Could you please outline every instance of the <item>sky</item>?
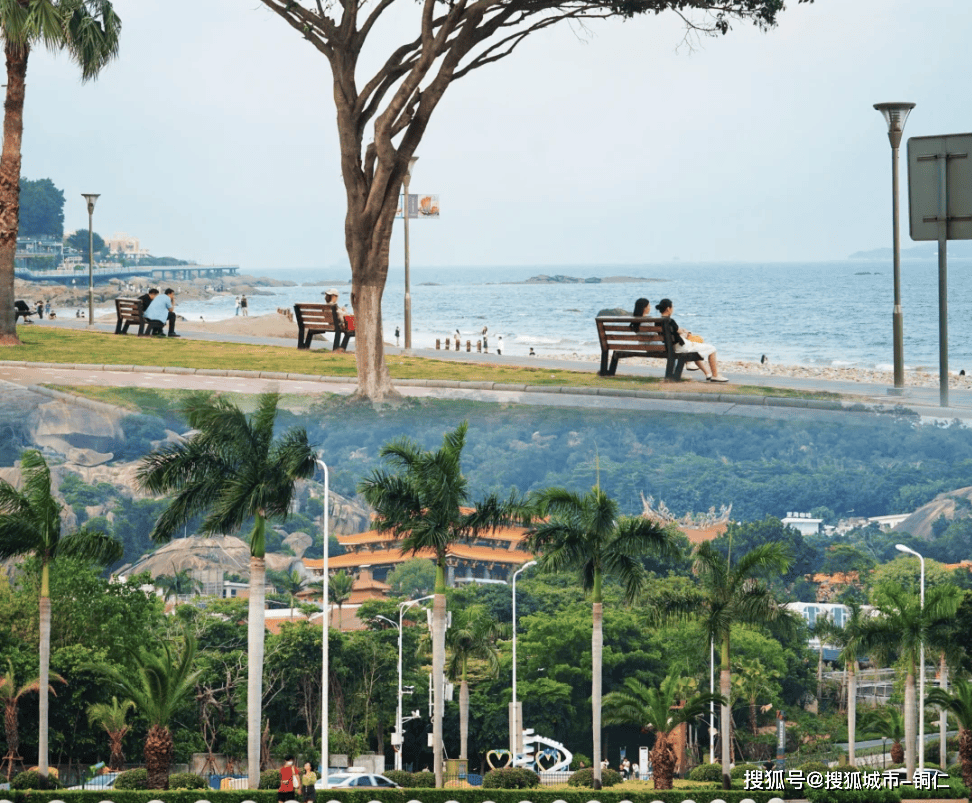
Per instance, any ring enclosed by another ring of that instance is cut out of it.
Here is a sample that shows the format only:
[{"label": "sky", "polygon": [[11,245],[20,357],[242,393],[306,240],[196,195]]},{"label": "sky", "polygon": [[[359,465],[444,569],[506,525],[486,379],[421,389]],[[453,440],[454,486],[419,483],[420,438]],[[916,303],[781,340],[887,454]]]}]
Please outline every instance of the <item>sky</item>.
[{"label": "sky", "polygon": [[[448,88],[419,147],[410,190],[440,195],[441,219],[411,223],[412,266],[611,266],[680,261],[733,262],[824,261],[891,245],[891,149],[876,101],[915,101],[901,148],[902,194],[907,192],[907,137],[972,132],[968,73],[972,2],[960,0],[818,0],[810,6],[790,0],[777,28],[766,34],[739,22],[727,36],[686,41],[684,26],[674,14],[594,23],[583,29],[562,24],[530,37],[510,58],[475,71]],[[50,179],[65,192],[65,231],[88,227],[83,193],[99,193],[93,229],[104,236],[125,231],[153,253],[241,267],[248,272],[272,268],[347,266],[343,229],[345,207],[328,61],[256,0],[113,0],[123,25],[120,57],[85,85],[68,57],[34,50],[28,66],[22,175]],[[417,31],[412,0],[399,0],[395,17],[377,30],[366,56],[373,63]],[[400,222],[391,245],[392,267],[404,261]],[[903,199],[902,247],[911,247]]]}]

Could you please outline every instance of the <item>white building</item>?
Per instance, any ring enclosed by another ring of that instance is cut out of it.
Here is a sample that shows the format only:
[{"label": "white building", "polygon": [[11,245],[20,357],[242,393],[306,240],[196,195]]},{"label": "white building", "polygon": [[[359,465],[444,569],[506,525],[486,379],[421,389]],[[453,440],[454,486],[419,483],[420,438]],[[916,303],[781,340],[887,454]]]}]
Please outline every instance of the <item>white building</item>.
[{"label": "white building", "polygon": [[823,520],[811,517],[810,513],[788,512],[782,520],[783,525],[791,527],[797,530],[803,535],[814,535],[820,533]]}]

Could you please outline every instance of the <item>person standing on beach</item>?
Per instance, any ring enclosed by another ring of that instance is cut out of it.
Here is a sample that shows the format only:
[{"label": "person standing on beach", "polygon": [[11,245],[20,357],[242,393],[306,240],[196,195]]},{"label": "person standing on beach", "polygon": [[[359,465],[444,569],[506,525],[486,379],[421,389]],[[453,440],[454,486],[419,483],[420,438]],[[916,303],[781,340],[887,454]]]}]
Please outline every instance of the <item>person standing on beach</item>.
[{"label": "person standing on beach", "polygon": [[240,302],[241,311],[243,316],[246,317],[248,316],[248,302],[244,293],[241,297]]},{"label": "person standing on beach", "polygon": [[241,300],[240,296],[236,296],[235,302],[236,304],[235,311],[235,315],[238,316],[240,315],[241,305]]},{"label": "person standing on beach", "polygon": [[488,327],[484,326],[482,330],[482,337],[484,351],[488,349],[488,344],[487,333]]},{"label": "person standing on beach", "polygon": [[400,334],[400,330],[398,326],[397,325],[395,329],[396,347],[400,346],[399,345]]},{"label": "person standing on beach", "polygon": [[503,343],[503,339],[502,335],[497,335],[497,344],[496,351],[497,355],[502,355]]}]

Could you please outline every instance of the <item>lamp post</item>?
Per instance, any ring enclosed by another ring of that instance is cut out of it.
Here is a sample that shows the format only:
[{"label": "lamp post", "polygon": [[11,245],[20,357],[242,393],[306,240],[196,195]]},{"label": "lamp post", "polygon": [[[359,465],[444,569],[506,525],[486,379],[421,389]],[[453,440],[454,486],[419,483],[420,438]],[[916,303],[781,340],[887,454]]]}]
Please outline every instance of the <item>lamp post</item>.
[{"label": "lamp post", "polygon": [[327,464],[322,460],[316,459],[317,464],[324,470],[324,511],[323,580],[322,585],[323,607],[322,670],[322,740],[321,771],[323,788],[328,789],[329,746],[328,742],[329,730],[329,628],[330,620],[329,587],[329,476]]},{"label": "lamp post", "polygon": [[[714,725],[715,717],[715,704],[714,699],[710,699],[710,718],[708,723],[709,737],[709,764],[715,764],[714,753],[715,729]],[[714,695],[715,686],[714,659],[714,638],[710,638],[710,694]]]},{"label": "lamp post", "polygon": [[405,351],[411,350],[411,309],[410,286],[410,261],[409,238],[409,186],[412,168],[418,160],[418,156],[414,156],[409,159],[409,163],[403,179],[404,191],[403,211],[404,215],[404,277],[405,281],[404,300]]},{"label": "lamp post", "polygon": [[396,724],[396,734],[392,745],[397,748],[395,754],[395,770],[402,770],[403,730],[403,614],[406,609],[423,601],[432,599],[435,595],[428,595],[417,599],[402,602],[398,604],[399,614],[399,619],[397,624],[393,621],[381,615],[376,616],[398,628],[398,678]]},{"label": "lamp post", "polygon": [[510,747],[514,762],[520,745],[521,727],[522,723],[517,700],[517,668],[516,645],[516,580],[518,575],[527,569],[538,564],[535,559],[524,564],[513,574],[512,581],[512,698],[510,714]]},{"label": "lamp post", "polygon": [[82,196],[86,199],[89,219],[89,282],[88,305],[88,326],[93,326],[93,222],[93,213],[96,201],[100,196],[100,194],[83,193]]},{"label": "lamp post", "polygon": [[910,112],[917,104],[906,102],[874,103],[874,108],[882,113],[888,126],[888,134],[892,151],[892,206],[893,228],[893,292],[894,298],[893,321],[894,388],[899,389],[904,387],[903,360],[903,317],[900,292],[900,251],[898,150],[906,121]]},{"label": "lamp post", "polygon": [[[918,752],[919,770],[923,770],[924,764],[924,717],[925,655],[924,638],[922,638],[920,649],[919,701],[919,748]],[[902,544],[896,544],[895,549],[901,552],[909,554],[919,558],[921,570],[920,578],[920,606],[923,613],[925,596],[925,562],[923,556],[916,551]]]}]

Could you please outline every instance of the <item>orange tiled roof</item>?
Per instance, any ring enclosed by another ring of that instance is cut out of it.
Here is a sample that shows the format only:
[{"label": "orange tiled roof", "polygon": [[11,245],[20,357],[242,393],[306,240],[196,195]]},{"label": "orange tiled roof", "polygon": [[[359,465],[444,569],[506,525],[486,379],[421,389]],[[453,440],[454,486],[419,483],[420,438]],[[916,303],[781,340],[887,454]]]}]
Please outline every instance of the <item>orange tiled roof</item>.
[{"label": "orange tiled roof", "polygon": [[[435,560],[435,552],[430,549],[422,549],[413,555],[409,552],[404,553],[399,549],[387,550],[363,550],[329,558],[329,569],[356,568],[360,566],[398,564],[415,558]],[[487,547],[463,544],[455,544],[448,551],[448,556],[460,559],[516,565],[526,562],[534,558],[532,554],[521,550],[505,549],[495,549]],[[322,569],[324,560],[305,560],[305,565],[310,569]]]},{"label": "orange tiled roof", "polygon": [[681,531],[688,539],[691,544],[696,545],[706,541],[710,541],[725,534],[728,528],[728,522],[721,522],[704,528],[698,528],[678,527]]},{"label": "orange tiled roof", "polygon": [[[399,540],[395,535],[389,532],[380,532],[372,530],[365,532],[347,535],[337,535],[336,537],[339,543],[346,548],[369,544],[393,544]],[[505,541],[518,543],[526,537],[526,529],[521,527],[502,527],[497,529],[482,532],[475,538],[490,541]]]}]

